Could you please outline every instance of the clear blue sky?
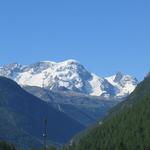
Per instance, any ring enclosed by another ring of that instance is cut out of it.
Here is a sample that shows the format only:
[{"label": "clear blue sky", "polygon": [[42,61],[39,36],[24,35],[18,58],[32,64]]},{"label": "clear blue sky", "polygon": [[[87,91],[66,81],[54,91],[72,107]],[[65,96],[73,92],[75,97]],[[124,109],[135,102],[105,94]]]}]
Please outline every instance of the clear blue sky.
[{"label": "clear blue sky", "polygon": [[42,60],[60,61],[71,58],[80,61],[89,70],[101,76],[108,76],[113,74],[118,71],[123,71],[121,72],[132,74],[141,80],[150,69],[150,1],[140,0],[4,0],[0,2],[0,64],[4,64],[14,62],[19,62],[24,64],[28,64]]}]

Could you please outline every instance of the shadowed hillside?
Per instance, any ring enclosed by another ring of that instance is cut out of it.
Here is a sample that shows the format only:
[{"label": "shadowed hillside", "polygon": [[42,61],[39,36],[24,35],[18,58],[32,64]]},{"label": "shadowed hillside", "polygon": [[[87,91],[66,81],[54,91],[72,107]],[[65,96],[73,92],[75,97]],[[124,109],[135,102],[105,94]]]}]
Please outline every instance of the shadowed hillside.
[{"label": "shadowed hillside", "polygon": [[47,117],[48,121],[48,140],[51,142],[59,143],[60,144],[68,142],[71,137],[75,134],[85,128],[84,127],[84,126],[70,118],[64,114],[58,111],[49,105],[45,102],[33,96],[25,91],[13,81],[9,79],[2,77],[0,77],[0,139],[9,141],[23,147],[27,147],[32,145],[39,146],[42,144],[43,122],[44,118]]}]

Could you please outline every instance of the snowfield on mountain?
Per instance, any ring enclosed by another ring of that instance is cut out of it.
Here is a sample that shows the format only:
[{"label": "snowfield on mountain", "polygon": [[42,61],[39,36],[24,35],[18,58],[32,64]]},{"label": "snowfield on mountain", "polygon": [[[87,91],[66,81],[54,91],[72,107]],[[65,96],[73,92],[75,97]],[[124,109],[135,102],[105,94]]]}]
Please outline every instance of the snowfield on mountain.
[{"label": "snowfield on mountain", "polygon": [[129,75],[123,75],[122,73],[118,72],[117,74],[107,78],[98,76],[93,73],[91,73],[82,65],[77,61],[75,60],[70,59],[65,61],[56,63],[56,62],[47,61],[43,61],[39,62],[29,65],[23,65],[16,63],[9,64],[4,66],[0,67],[0,76],[4,76],[12,79],[22,86],[35,86],[44,88],[49,90],[56,91],[72,91],[94,96],[101,96],[106,98],[115,97],[124,97],[128,95],[134,90],[138,83],[137,79]]}]

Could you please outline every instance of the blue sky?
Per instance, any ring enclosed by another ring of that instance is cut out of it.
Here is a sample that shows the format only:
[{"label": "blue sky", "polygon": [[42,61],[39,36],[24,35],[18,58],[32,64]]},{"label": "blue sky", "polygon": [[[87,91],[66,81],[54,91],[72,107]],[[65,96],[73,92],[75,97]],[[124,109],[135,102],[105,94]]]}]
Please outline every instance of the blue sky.
[{"label": "blue sky", "polygon": [[4,1],[0,1],[0,64],[4,64],[14,62],[18,62],[24,64],[28,64],[42,60],[61,61],[67,59],[76,59],[82,63],[88,70],[102,76],[109,76],[119,71],[136,76],[140,81],[150,69],[150,0],[123,0],[125,1],[117,0],[21,0],[6,0]]}]

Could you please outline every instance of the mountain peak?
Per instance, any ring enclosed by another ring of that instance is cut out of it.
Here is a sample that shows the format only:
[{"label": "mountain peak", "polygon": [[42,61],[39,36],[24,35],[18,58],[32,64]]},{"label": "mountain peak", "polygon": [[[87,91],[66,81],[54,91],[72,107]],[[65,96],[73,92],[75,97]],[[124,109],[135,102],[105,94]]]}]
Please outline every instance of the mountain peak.
[{"label": "mountain peak", "polygon": [[79,62],[77,60],[73,59],[69,59],[62,62],[71,64],[73,63],[74,64],[79,64]]},{"label": "mountain peak", "polygon": [[78,66],[81,65],[77,60],[71,59],[69,59],[67,60],[56,63],[59,65],[66,66],[74,65]]},{"label": "mountain peak", "polygon": [[36,63],[26,66],[21,65],[17,63],[6,65],[0,68],[0,75],[3,76],[10,78],[14,80],[19,84],[23,86],[27,85],[30,86],[36,86],[44,88],[51,90],[59,90],[66,89],[75,92],[97,96],[119,96],[124,96],[127,94],[132,92],[135,88],[136,87],[137,83],[134,78],[128,75],[123,75],[123,73],[119,72],[115,75],[111,77],[107,78],[103,78],[95,75],[91,73],[81,64],[77,61],[73,59],[69,59],[61,62],[43,61],[40,61]]},{"label": "mountain peak", "polygon": [[51,61],[47,60],[43,60],[45,61],[40,61],[37,63],[44,63],[55,64],[56,62]]},{"label": "mountain peak", "polygon": [[118,82],[123,78],[124,74],[121,72],[117,72],[115,76],[114,82]]},{"label": "mountain peak", "polygon": [[22,67],[22,65],[16,62],[12,63],[9,64],[3,66],[11,69],[18,68]]},{"label": "mountain peak", "polygon": [[58,63],[80,63],[76,60],[74,59],[69,59],[62,61],[58,62],[50,61],[48,60],[40,61],[38,62],[45,63],[55,63],[53,64]]},{"label": "mountain peak", "polygon": [[125,74],[123,72],[119,71],[116,73],[116,76],[123,76]]}]

